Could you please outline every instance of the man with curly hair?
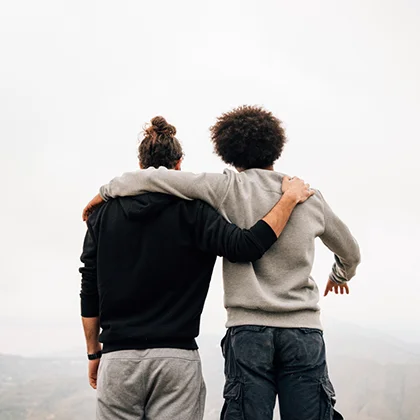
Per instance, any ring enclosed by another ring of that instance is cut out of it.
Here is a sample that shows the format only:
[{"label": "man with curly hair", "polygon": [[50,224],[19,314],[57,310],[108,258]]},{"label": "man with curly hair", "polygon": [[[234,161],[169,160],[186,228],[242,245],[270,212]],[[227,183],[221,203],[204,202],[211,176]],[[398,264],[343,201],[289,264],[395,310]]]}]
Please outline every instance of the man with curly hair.
[{"label": "man with curly hair", "polygon": [[[318,190],[314,195],[296,209],[278,240],[259,262],[251,263],[231,263],[225,258],[223,262],[224,302],[227,313],[227,332],[222,342],[222,349],[225,360],[224,404],[221,415],[221,420],[271,420],[277,395],[282,420],[323,420],[344,418],[334,409],[335,395],[328,373],[320,315],[318,286],[310,275],[314,260],[315,240],[318,236],[334,254],[335,260],[324,292],[349,293],[347,282],[354,276],[360,260],[359,247],[347,227],[330,208]],[[249,228],[279,200],[284,175],[273,170],[274,163],[281,155],[286,139],[281,123],[272,113],[260,107],[242,106],[220,116],[210,132],[215,151],[224,162],[235,167],[237,171],[225,170],[223,174],[207,173],[197,174],[173,171],[163,168],[142,170],[125,174],[100,188],[100,194],[93,199],[84,210],[84,218],[98,204],[111,197],[132,195],[148,192],[158,192],[172,194],[185,199],[201,199],[209,203],[232,222],[241,227]]]}]

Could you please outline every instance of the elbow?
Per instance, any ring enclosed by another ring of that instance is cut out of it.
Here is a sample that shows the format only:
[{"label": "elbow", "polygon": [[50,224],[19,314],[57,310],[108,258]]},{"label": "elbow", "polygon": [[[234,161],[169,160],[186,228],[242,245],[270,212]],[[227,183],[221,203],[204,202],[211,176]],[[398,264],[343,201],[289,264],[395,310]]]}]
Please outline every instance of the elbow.
[{"label": "elbow", "polygon": [[264,254],[264,253],[257,251],[259,252],[257,252],[253,255],[251,257],[248,261],[252,263],[253,263],[262,258]]},{"label": "elbow", "polygon": [[349,262],[352,266],[356,267],[360,264],[361,260],[361,255],[359,247],[357,247],[352,254],[353,255],[349,258]]},{"label": "elbow", "polygon": [[350,258],[346,261],[346,265],[348,266],[347,273],[348,281],[356,275],[357,268],[359,265],[361,261],[361,257],[360,252],[358,249],[356,253],[355,251]]},{"label": "elbow", "polygon": [[81,295],[80,305],[80,309],[81,315],[84,318],[91,318],[98,317],[100,313],[99,306],[99,300],[98,298],[94,298],[92,299],[91,297],[87,298],[86,296]]},{"label": "elbow", "polygon": [[351,245],[347,250],[347,252],[343,255],[343,259],[346,265],[350,267],[355,268],[359,265],[361,261],[361,257],[360,248],[357,242],[353,239],[354,242]]},{"label": "elbow", "polygon": [[231,252],[227,255],[227,259],[231,262],[237,262],[241,263],[254,262],[261,258],[264,254],[267,249],[263,246],[249,234],[244,236],[245,240],[232,242],[230,248]]},{"label": "elbow", "polygon": [[248,243],[246,247],[242,248],[242,252],[238,252],[237,259],[238,262],[249,262],[253,263],[262,258],[265,253],[267,249],[262,246],[257,242],[251,242],[253,243]]}]

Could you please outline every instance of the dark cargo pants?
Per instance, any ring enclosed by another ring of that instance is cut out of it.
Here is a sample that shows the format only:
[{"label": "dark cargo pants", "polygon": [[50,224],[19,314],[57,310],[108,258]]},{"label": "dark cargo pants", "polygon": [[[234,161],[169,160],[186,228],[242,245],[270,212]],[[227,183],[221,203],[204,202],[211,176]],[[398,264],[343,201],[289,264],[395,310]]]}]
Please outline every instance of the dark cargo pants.
[{"label": "dark cargo pants", "polygon": [[301,328],[281,328],[247,325],[229,328],[221,344],[225,362],[225,381],[224,394],[225,401],[221,415],[221,420],[272,420],[276,397],[278,395],[281,420],[340,420],[344,418],[334,409],[335,395],[327,370],[323,332],[317,329]]}]

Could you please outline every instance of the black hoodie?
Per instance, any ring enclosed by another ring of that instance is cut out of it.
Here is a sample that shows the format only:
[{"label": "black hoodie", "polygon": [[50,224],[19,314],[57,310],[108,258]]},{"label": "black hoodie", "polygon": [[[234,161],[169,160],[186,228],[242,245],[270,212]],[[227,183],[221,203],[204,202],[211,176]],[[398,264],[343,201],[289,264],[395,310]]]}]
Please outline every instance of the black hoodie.
[{"label": "black hoodie", "polygon": [[123,197],[108,201],[90,216],[81,259],[84,266],[80,270],[82,275],[81,300],[81,312],[83,317],[99,317],[102,330],[100,337],[104,352],[126,349],[140,349],[162,347],[197,349],[195,338],[199,333],[200,318],[217,255],[227,257],[230,261],[244,262],[258,260],[277,238],[272,229],[264,221],[259,221],[249,230],[243,230],[228,222],[211,207],[202,201],[187,201],[169,195],[152,193],[131,197]]}]

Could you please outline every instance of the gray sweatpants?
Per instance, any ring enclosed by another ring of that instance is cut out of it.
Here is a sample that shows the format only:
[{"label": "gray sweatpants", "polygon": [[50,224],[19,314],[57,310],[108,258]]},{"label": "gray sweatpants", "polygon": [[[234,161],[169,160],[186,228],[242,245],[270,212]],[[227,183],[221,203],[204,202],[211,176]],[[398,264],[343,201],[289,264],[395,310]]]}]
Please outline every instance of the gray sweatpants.
[{"label": "gray sweatpants", "polygon": [[203,420],[206,390],[202,374],[200,357],[197,350],[189,350],[162,348],[160,349],[134,350],[118,351],[104,354],[99,365],[97,388],[97,420]]}]

